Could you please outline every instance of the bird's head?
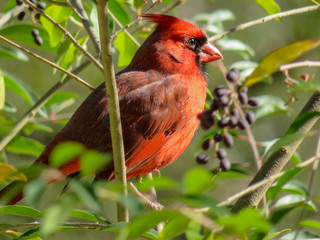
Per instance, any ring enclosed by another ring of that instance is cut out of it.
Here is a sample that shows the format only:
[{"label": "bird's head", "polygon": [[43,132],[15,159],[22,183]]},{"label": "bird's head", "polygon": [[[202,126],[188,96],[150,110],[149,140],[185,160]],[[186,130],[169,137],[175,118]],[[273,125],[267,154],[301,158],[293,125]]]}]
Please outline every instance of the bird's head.
[{"label": "bird's head", "polygon": [[147,18],[157,24],[154,32],[149,36],[138,50],[131,64],[132,65],[141,67],[145,70],[149,68],[154,68],[158,69],[161,65],[162,70],[167,72],[176,73],[180,71],[185,73],[196,67],[203,73],[205,64],[206,63],[217,60],[222,59],[222,55],[214,45],[208,42],[204,33],[196,26],[184,20],[172,16],[156,14],[151,14],[149,15],[143,15],[143,17]]}]

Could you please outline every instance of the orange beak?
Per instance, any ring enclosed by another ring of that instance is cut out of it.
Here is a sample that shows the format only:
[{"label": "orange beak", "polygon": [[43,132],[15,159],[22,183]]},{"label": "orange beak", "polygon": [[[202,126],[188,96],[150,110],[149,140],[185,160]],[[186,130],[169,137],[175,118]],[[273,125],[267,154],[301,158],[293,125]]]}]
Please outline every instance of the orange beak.
[{"label": "orange beak", "polygon": [[213,45],[207,42],[205,45],[204,44],[199,55],[200,57],[200,61],[203,62],[209,62],[221,59],[223,59],[223,57],[219,50]]}]

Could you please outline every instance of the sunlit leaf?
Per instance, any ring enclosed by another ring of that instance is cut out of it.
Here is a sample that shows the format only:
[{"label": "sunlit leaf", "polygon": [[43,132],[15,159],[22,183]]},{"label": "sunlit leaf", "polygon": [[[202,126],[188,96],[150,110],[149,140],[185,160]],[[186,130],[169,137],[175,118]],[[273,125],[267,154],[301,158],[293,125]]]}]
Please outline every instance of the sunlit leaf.
[{"label": "sunlit leaf", "polygon": [[291,206],[301,205],[305,200],[306,199],[305,196],[303,196],[299,194],[288,194],[278,199],[275,205],[276,208],[281,208]]},{"label": "sunlit leaf", "polygon": [[59,167],[72,160],[73,160],[81,155],[85,149],[85,148],[82,144],[75,142],[62,142],[55,147],[50,155],[49,160],[50,164],[55,167]]},{"label": "sunlit leaf", "polygon": [[301,230],[297,233],[297,231],[293,231],[281,237],[281,240],[294,240],[292,239],[301,240],[314,239],[318,239],[320,236],[319,234],[315,234],[307,231]]},{"label": "sunlit leaf", "polygon": [[233,13],[230,10],[226,9],[220,9],[210,13],[200,13],[196,15],[193,19],[194,21],[199,23],[203,23],[210,26],[211,25],[217,23],[221,23],[225,21],[231,21],[235,19],[235,17]]},{"label": "sunlit leaf", "polygon": [[279,71],[280,66],[287,63],[291,62],[305,54],[316,47],[320,45],[320,40],[302,40],[285,46],[278,49],[270,53],[262,59],[256,69],[252,73],[245,81],[245,86],[250,86],[261,81],[265,77]]},{"label": "sunlit leaf", "polygon": [[159,236],[159,240],[173,239],[174,237],[179,235],[186,231],[187,228],[190,221],[191,220],[184,216],[180,216],[173,219],[166,224],[163,229],[160,233]]},{"label": "sunlit leaf", "polygon": [[158,177],[156,176],[151,179],[147,178],[144,178],[142,182],[135,186],[141,191],[145,191],[149,190],[153,187],[154,187],[158,190],[166,189],[165,190],[171,189],[175,189],[179,187],[179,185],[174,180],[164,176]]},{"label": "sunlit leaf", "polygon": [[35,131],[41,131],[51,133],[53,133],[53,129],[46,125],[42,123],[38,122],[32,122],[30,121],[24,126],[23,131],[24,133],[29,136],[30,135]]},{"label": "sunlit leaf", "polygon": [[293,93],[297,92],[301,92],[312,91],[312,92],[316,91],[320,91],[320,84],[316,82],[299,82],[299,83],[289,88],[290,92],[294,92]]},{"label": "sunlit leaf", "polygon": [[[60,23],[64,28],[66,25],[66,21],[72,13],[72,9],[70,8],[60,6],[56,5],[51,5],[45,9],[45,13],[47,14],[57,22]],[[50,21],[45,18],[41,18],[41,22],[43,26],[46,30],[50,37],[50,44],[53,48],[54,47],[62,41],[64,37],[64,33],[52,24]]]},{"label": "sunlit leaf", "polygon": [[311,220],[304,220],[300,222],[300,226],[308,227],[316,230],[320,230],[320,223],[319,221]]},{"label": "sunlit leaf", "polygon": [[77,93],[69,92],[55,92],[51,97],[46,103],[45,106],[48,107],[52,106],[53,104],[57,104],[65,101],[69,99],[73,99],[78,97],[78,95]]},{"label": "sunlit leaf", "polygon": [[[32,29],[37,29],[39,32],[39,34],[43,40],[43,45],[41,45],[41,49],[42,49],[54,52],[58,49],[55,47],[50,46],[49,41],[49,36],[45,29],[39,25],[35,26],[34,24],[13,24],[15,25],[10,25],[4,28],[0,29],[0,35],[18,43],[22,43],[34,46],[35,47],[39,47],[34,41],[33,37],[31,34]],[[65,8],[68,9],[70,8]]]},{"label": "sunlit leaf", "polygon": [[118,66],[120,67],[129,65],[138,47],[128,35],[123,32],[122,32],[118,34],[116,39],[115,40],[114,45],[119,52]]},{"label": "sunlit leaf", "polygon": [[188,227],[185,234],[187,239],[188,240],[203,240],[204,238],[205,237],[201,234],[202,228],[202,227],[200,223],[195,221],[190,221],[190,224],[189,222]]},{"label": "sunlit leaf", "polygon": [[82,155],[80,159],[81,169],[82,171],[80,172],[84,175],[88,175],[96,173],[102,170],[104,166],[105,166],[112,161],[112,157],[109,155],[104,154],[100,152],[92,150],[89,150],[82,154]]},{"label": "sunlit leaf", "polygon": [[20,137],[15,138],[11,141],[9,143],[6,147],[6,150],[13,153],[17,154],[21,154],[30,155],[38,157],[43,151],[44,149],[44,145],[34,139],[24,137],[20,136]]},{"label": "sunlit leaf", "polygon": [[217,44],[223,49],[221,50],[226,50],[235,51],[241,54],[245,58],[249,58],[249,57],[254,55],[254,52],[252,48],[248,45],[238,40],[234,39],[221,39],[217,41]]},{"label": "sunlit leaf", "polygon": [[254,0],[267,12],[271,15],[272,14],[273,14],[277,13],[281,11],[280,8],[277,3],[273,0]]},{"label": "sunlit leaf", "polygon": [[122,6],[121,4],[120,4],[116,1],[108,1],[108,8],[112,13],[120,22],[123,26],[127,24],[131,21],[131,19],[127,12]]},{"label": "sunlit leaf", "polygon": [[22,173],[17,170],[16,168],[11,165],[4,163],[0,163],[0,182],[4,182],[6,180],[14,180],[27,181],[27,177]]},{"label": "sunlit leaf", "polygon": [[80,218],[92,221],[97,222],[97,221],[103,223],[108,223],[107,219],[93,212],[90,212],[86,210],[72,209],[69,214],[69,216],[76,217],[76,218]]},{"label": "sunlit leaf", "polygon": [[33,208],[26,206],[13,205],[11,206],[1,206],[0,209],[0,213],[3,214],[15,215],[31,217],[40,218],[42,217],[42,213],[39,211]]},{"label": "sunlit leaf", "polygon": [[258,119],[274,114],[287,111],[287,108],[284,101],[280,98],[275,96],[267,95],[261,95],[256,97],[255,97],[259,103],[259,105],[260,106],[256,107],[255,115],[256,113],[256,118]]},{"label": "sunlit leaf", "polygon": [[13,113],[17,111],[17,108],[11,104],[9,102],[5,101],[3,109],[3,111]]},{"label": "sunlit leaf", "polygon": [[185,175],[184,182],[185,187],[187,195],[195,195],[200,194],[206,190],[207,190],[211,188],[215,185],[214,181],[212,179],[212,174],[208,171],[204,169],[200,168],[195,168],[188,171],[189,172]]},{"label": "sunlit leaf", "polygon": [[282,231],[268,233],[263,239],[264,240],[270,240],[275,239],[284,234],[286,234],[292,231],[290,230],[292,229],[283,229],[285,230],[280,230]]},{"label": "sunlit leaf", "polygon": [[13,58],[22,61],[27,61],[29,59],[27,55],[25,53],[18,49],[14,48],[4,47],[0,47],[0,58]]}]

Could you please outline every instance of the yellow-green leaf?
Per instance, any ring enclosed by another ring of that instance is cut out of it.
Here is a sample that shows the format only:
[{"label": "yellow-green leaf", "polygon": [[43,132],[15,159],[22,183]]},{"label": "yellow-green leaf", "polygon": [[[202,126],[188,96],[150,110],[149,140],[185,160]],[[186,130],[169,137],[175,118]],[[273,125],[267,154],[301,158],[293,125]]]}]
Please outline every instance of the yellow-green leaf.
[{"label": "yellow-green leaf", "polygon": [[293,43],[280,48],[270,53],[262,59],[259,64],[252,73],[246,80],[244,84],[246,86],[250,86],[261,81],[266,77],[278,71],[281,65],[291,62],[305,54],[316,47],[320,45],[320,39],[316,40],[304,40]]},{"label": "yellow-green leaf", "polygon": [[125,32],[120,32],[122,33],[119,33],[114,43],[114,45],[117,49],[118,50],[120,55],[119,56],[118,65],[119,67],[124,66],[128,66],[131,61],[138,47],[133,41]]},{"label": "yellow-green leaf", "polygon": [[27,181],[27,177],[22,173],[20,172],[15,168],[11,165],[3,163],[0,163],[0,182],[4,182],[6,180],[14,180]]},{"label": "yellow-green leaf", "polygon": [[274,0],[255,0],[264,10],[268,12],[269,15],[274,14],[280,12],[280,8]]},{"label": "yellow-green leaf", "polygon": [[[46,14],[47,14],[54,19],[63,26],[65,27],[66,25],[66,21],[72,13],[72,9],[71,8],[63,7],[56,5],[51,5],[45,10]],[[50,44],[53,48],[54,47],[62,41],[64,36],[64,33],[55,26],[48,20],[45,18],[41,18],[41,22],[43,26],[46,30],[49,35],[50,39]]]}]

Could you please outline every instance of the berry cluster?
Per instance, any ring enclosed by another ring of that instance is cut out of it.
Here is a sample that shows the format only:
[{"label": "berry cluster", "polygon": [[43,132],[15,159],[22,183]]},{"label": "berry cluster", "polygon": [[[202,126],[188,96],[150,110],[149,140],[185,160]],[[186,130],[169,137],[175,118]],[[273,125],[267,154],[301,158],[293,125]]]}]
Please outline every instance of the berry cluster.
[{"label": "berry cluster", "polygon": [[212,157],[204,154],[198,155],[196,159],[199,164],[206,164],[213,158],[217,157],[220,161],[220,166],[221,170],[226,171],[230,170],[231,166],[231,162],[227,157],[227,153],[225,149],[221,147],[222,143],[229,148],[234,145],[234,140],[230,132],[231,129],[238,129],[242,130],[246,129],[249,125],[254,123],[256,119],[253,111],[246,108],[249,107],[258,107],[258,102],[256,99],[248,97],[248,88],[244,87],[239,84],[240,74],[237,69],[232,69],[227,73],[226,77],[229,87],[223,86],[219,86],[214,89],[214,97],[211,104],[210,109],[206,110],[199,115],[200,123],[201,126],[205,131],[216,125],[218,129],[217,133],[211,138],[205,140],[202,144],[202,149],[206,151],[212,148],[215,148],[215,153]]},{"label": "berry cluster", "polygon": [[[34,41],[35,43],[40,46],[43,44],[43,39],[39,36],[39,32],[37,29],[33,29],[31,33],[32,37],[33,35]],[[46,3],[39,1],[38,2],[35,0],[30,0],[33,4],[37,4],[36,5],[39,9],[44,10],[46,7]],[[29,13],[30,11],[32,15],[35,19],[39,20],[41,16],[41,14],[39,13],[33,13],[33,9],[32,7],[28,7]],[[26,15],[26,11],[22,11],[17,15],[17,19],[21,21],[25,19]],[[16,4],[19,6],[25,3],[21,0],[16,0]]]}]

